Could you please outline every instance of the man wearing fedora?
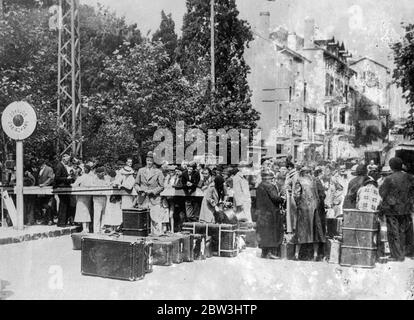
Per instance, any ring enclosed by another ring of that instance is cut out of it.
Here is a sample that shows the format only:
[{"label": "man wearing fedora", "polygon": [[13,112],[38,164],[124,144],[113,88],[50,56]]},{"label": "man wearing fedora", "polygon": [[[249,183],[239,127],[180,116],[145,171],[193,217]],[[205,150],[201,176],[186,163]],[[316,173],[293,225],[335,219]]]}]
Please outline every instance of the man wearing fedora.
[{"label": "man wearing fedora", "polygon": [[233,179],[233,196],[234,206],[236,210],[236,213],[238,220],[243,220],[248,222],[252,222],[251,209],[251,196],[250,192],[249,183],[246,178],[247,172],[249,166],[247,162],[243,161],[239,163],[238,168],[239,171],[234,175]]},{"label": "man wearing fedora", "polygon": [[360,188],[364,186],[364,183],[369,179],[366,165],[361,164],[356,168],[356,172],[353,175],[357,176],[349,182],[348,190],[344,200],[343,208],[346,209],[354,209],[356,208],[357,200],[357,195]]},{"label": "man wearing fedora", "polygon": [[266,259],[278,259],[278,254],[280,250],[280,246],[283,241],[284,231],[282,215],[280,208],[284,200],[281,196],[277,186],[271,182],[274,178],[274,173],[270,171],[264,170],[261,174],[262,180],[258,187],[256,192],[257,202],[257,233],[259,246],[262,250],[262,254],[261,257]]},{"label": "man wearing fedora", "polygon": [[168,216],[161,206],[161,198],[160,194],[164,189],[164,176],[161,170],[154,166],[154,156],[153,152],[148,152],[146,158],[146,167],[139,169],[135,182],[135,188],[138,194],[137,202],[140,207],[148,208],[150,209],[151,223],[151,232],[154,234],[162,234],[162,223],[168,222]]},{"label": "man wearing fedora", "polygon": [[414,176],[402,171],[403,161],[397,157],[389,160],[389,165],[393,173],[386,177],[379,190],[380,195],[383,200],[380,206],[380,216],[386,218],[388,234],[388,239],[392,258],[398,261],[403,261],[406,255],[412,254],[412,250],[413,240],[413,227],[412,214],[414,207]]}]

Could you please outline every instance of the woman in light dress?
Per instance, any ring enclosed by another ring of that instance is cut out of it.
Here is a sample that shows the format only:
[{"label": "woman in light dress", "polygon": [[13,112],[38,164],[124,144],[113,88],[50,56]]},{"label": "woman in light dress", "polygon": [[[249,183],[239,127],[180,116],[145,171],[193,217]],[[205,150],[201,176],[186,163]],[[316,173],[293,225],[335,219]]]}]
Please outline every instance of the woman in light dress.
[{"label": "woman in light dress", "polygon": [[[76,211],[75,218],[74,222],[82,224],[83,229],[82,231],[89,234],[89,225],[91,221],[91,216],[92,196],[88,195],[81,195],[76,197]],[[92,180],[93,178],[90,166],[85,165],[84,170],[84,174],[80,175],[72,185],[72,187],[91,187],[93,184]]]}]

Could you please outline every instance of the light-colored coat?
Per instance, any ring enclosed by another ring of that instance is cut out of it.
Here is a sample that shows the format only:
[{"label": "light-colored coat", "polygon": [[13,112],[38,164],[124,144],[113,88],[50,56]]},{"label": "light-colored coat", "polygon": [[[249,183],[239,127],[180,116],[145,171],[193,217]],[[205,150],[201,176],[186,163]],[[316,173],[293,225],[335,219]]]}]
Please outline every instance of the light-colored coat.
[{"label": "light-colored coat", "polygon": [[233,197],[234,205],[236,209],[236,212],[238,219],[247,219],[248,221],[252,221],[251,212],[251,197],[249,185],[248,180],[243,176],[241,172],[238,172],[233,178]]}]

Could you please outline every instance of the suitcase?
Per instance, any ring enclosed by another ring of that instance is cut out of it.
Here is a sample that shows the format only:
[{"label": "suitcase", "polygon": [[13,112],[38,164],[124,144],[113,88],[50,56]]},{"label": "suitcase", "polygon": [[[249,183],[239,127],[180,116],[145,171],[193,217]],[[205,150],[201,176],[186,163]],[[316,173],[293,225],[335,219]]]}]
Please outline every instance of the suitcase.
[{"label": "suitcase", "polygon": [[256,248],[258,247],[258,243],[257,239],[256,230],[252,229],[239,229],[236,231],[236,235],[238,236],[242,236],[245,242],[247,248],[248,247],[252,248]]},{"label": "suitcase", "polygon": [[325,249],[325,255],[328,261],[328,263],[335,264],[339,264],[340,262],[341,247],[341,243],[339,241],[331,239],[326,240]]},{"label": "suitcase", "polygon": [[123,221],[122,226],[123,234],[129,236],[145,237],[149,235],[151,231],[151,227],[150,210],[143,208],[130,208],[128,209],[123,209],[122,211]]},{"label": "suitcase", "polygon": [[327,232],[326,234],[328,238],[341,237],[342,233],[343,218],[327,218],[326,220]]},{"label": "suitcase", "polygon": [[[144,241],[145,267],[145,273],[151,273],[153,270],[153,252],[152,254],[153,248],[153,244],[148,238],[142,237],[128,236],[122,235],[117,239],[127,241],[132,241],[137,240]],[[109,237],[110,239],[110,236],[106,236]]]},{"label": "suitcase", "polygon": [[240,222],[239,220],[238,225],[238,229],[256,229],[256,222]]},{"label": "suitcase", "polygon": [[188,232],[181,232],[180,234],[184,236],[183,257],[183,261],[186,262],[193,262],[194,260],[194,235]]},{"label": "suitcase", "polygon": [[90,235],[89,233],[85,233],[81,232],[79,233],[72,233],[71,236],[73,246],[73,250],[81,250],[81,241],[83,237]]},{"label": "suitcase", "polygon": [[173,242],[171,241],[162,241],[157,239],[153,239],[151,240],[152,244],[152,261],[153,265],[164,266],[171,266],[173,263]]},{"label": "suitcase", "polygon": [[370,249],[358,248],[350,246],[343,244],[341,248],[341,252],[340,265],[348,267],[369,268],[374,268],[376,263],[377,255],[377,249]]},{"label": "suitcase", "polygon": [[341,257],[340,262],[341,266],[350,266],[364,268],[374,268],[377,257],[377,246],[378,228],[379,226],[377,212],[370,212],[352,209],[344,210],[344,235],[341,251]]},{"label": "suitcase", "polygon": [[91,236],[82,238],[81,271],[82,275],[86,275],[133,281],[144,278],[145,272],[145,242],[139,239],[123,239],[104,236]]},{"label": "suitcase", "polygon": [[202,234],[193,234],[194,239],[193,246],[193,259],[196,260],[205,260],[206,258],[206,236]]},{"label": "suitcase", "polygon": [[295,256],[295,244],[289,242],[287,243],[285,242],[281,244],[280,251],[280,255],[281,259],[289,260],[293,260]]},{"label": "suitcase", "polygon": [[205,249],[205,256],[206,258],[210,258],[213,257],[212,244],[212,237],[210,236],[206,236]]},{"label": "suitcase", "polygon": [[344,212],[343,225],[345,227],[351,228],[368,229],[372,230],[373,229],[377,230],[379,226],[378,219],[378,213],[376,212],[362,211],[354,209],[344,209],[343,212]]},{"label": "suitcase", "polygon": [[148,239],[153,240],[151,241],[156,240],[160,242],[168,242],[172,244],[172,248],[171,255],[172,263],[177,264],[179,264],[183,262],[183,254],[184,240],[182,237],[163,235],[159,236],[149,236]]},{"label": "suitcase", "polygon": [[194,234],[195,233],[205,234],[207,236],[211,236],[211,251],[219,256],[226,257],[233,257],[237,256],[238,252],[236,241],[236,235],[237,225],[227,224],[200,223],[200,222],[187,222],[183,224],[182,230],[189,231]]}]

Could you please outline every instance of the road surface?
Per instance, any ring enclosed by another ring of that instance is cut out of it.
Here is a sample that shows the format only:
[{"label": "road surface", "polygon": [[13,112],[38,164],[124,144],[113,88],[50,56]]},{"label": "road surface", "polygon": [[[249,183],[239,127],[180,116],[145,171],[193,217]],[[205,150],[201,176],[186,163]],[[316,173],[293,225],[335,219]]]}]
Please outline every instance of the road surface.
[{"label": "road surface", "polygon": [[141,280],[134,282],[107,279],[80,275],[80,251],[73,251],[70,235],[57,238],[52,238],[0,246],[0,299],[162,299],[182,300],[201,299],[243,299],[414,299],[414,260],[408,259],[402,263],[393,262],[383,265],[378,264],[374,270],[347,268],[322,262],[271,260],[260,259],[260,249],[247,249],[235,258],[224,258],[214,257],[206,260],[180,264],[169,267],[154,266],[154,271]]}]

